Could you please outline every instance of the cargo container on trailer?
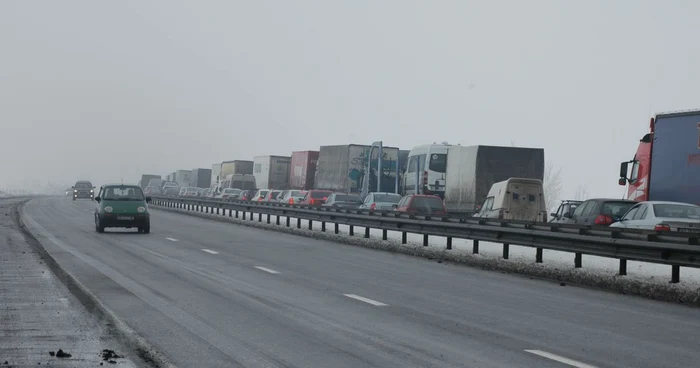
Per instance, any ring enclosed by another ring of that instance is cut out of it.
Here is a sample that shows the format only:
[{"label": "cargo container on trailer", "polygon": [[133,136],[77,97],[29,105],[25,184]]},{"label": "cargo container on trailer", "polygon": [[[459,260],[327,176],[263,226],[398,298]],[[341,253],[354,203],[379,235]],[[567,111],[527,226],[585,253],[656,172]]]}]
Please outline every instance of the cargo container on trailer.
[{"label": "cargo container on trailer", "polygon": [[292,189],[307,190],[313,189],[314,185],[314,179],[316,171],[316,167],[319,156],[319,151],[297,151],[292,152],[289,182],[289,187]]},{"label": "cargo container on trailer", "polygon": [[[501,182],[513,178],[536,179],[542,181],[544,176],[544,148],[533,148],[477,145],[479,146],[450,146],[447,151],[446,173],[444,199],[448,212],[469,213],[474,213],[485,200],[488,193],[494,183]],[[411,175],[409,163],[408,175]],[[412,174],[416,174],[415,170]]]},{"label": "cargo container on trailer", "polygon": [[291,160],[291,156],[255,156],[254,161],[253,174],[255,178],[255,184],[260,189],[273,189],[284,190],[289,188],[289,173]]},{"label": "cargo container on trailer", "polygon": [[210,188],[211,182],[211,169],[200,168],[192,169],[192,173],[189,186],[199,188]]},{"label": "cargo container on trailer", "polygon": [[689,203],[700,205],[700,109],[678,112],[660,113],[651,119],[648,133],[642,137],[635,155],[631,161],[623,162],[620,167],[619,185],[628,185],[627,192],[627,199],[638,201],[669,201]]},{"label": "cargo container on trailer", "polygon": [[247,160],[234,160],[230,161],[224,161],[221,163],[221,167],[219,175],[220,176],[220,180],[231,174],[253,174],[253,170],[254,162]]},{"label": "cargo container on trailer", "polygon": [[[366,170],[369,153],[371,146],[351,144],[345,145],[321,146],[318,159],[314,184],[315,189],[319,189],[350,193],[360,192],[362,190],[363,178]],[[395,147],[382,147],[382,159],[381,188],[377,191],[378,152],[376,148],[372,151],[370,179],[368,192],[395,192],[396,171],[398,163],[399,149]]]},{"label": "cargo container on trailer", "polygon": [[215,187],[218,183],[221,170],[221,163],[216,163],[218,164],[212,164],[211,175],[210,183],[210,187]]},{"label": "cargo container on trailer", "polygon": [[180,187],[188,187],[190,183],[190,180],[192,172],[191,170],[177,170],[175,173],[175,180],[173,181],[177,182]]}]

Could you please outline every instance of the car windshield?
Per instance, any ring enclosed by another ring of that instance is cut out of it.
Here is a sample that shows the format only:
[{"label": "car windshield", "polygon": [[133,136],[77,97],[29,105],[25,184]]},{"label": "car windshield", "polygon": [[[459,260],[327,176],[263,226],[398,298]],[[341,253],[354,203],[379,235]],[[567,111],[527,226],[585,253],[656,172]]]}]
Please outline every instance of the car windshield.
[{"label": "car windshield", "polygon": [[673,204],[653,204],[654,213],[657,218],[673,218],[694,219],[692,220],[700,219],[700,207],[691,205]]},{"label": "car windshield", "polygon": [[78,189],[91,189],[92,187],[93,186],[89,183],[81,182],[83,183],[76,183],[75,188]]},{"label": "car windshield", "polygon": [[311,198],[317,199],[322,198],[328,197],[328,196],[333,193],[329,191],[312,191],[310,194]]},{"label": "car windshield", "polygon": [[374,194],[374,202],[381,202],[392,203],[396,204],[397,203],[401,200],[401,196],[397,194]]},{"label": "car windshield", "polygon": [[268,195],[266,194],[270,192],[266,190],[261,190],[263,191],[260,191],[259,195],[264,197],[264,196]]},{"label": "car windshield", "polygon": [[431,154],[429,165],[429,170],[440,173],[445,173],[446,171],[447,158],[447,154]]},{"label": "car windshield", "polygon": [[358,203],[362,202],[360,197],[355,195],[336,195],[335,197],[335,201],[352,202],[358,202]]},{"label": "car windshield", "polygon": [[114,187],[108,187],[104,189],[104,194],[102,199],[108,201],[140,201],[144,200],[143,192],[140,187],[134,186],[116,186]]}]

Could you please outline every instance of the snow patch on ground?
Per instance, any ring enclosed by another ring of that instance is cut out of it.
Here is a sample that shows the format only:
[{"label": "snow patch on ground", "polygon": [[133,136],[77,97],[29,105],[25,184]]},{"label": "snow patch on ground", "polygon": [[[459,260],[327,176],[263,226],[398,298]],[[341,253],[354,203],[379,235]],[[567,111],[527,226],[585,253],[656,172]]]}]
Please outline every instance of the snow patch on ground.
[{"label": "snow patch on ground", "polygon": [[321,222],[313,221],[313,230],[308,230],[309,221],[302,219],[300,229],[297,228],[297,218],[290,218],[290,227],[286,227],[286,217],[280,216],[280,226],[276,225],[276,216],[270,216],[271,223],[267,225],[267,215],[262,215],[262,222],[257,221],[259,215],[255,214],[252,221],[248,212],[246,219],[213,214],[153,206],[155,209],[192,215],[199,217],[224,221],[353,245],[433,259],[441,262],[446,261],[464,264],[485,269],[552,279],[563,283],[567,282],[612,290],[625,294],[638,295],[656,299],[691,304],[700,306],[700,269],[681,267],[681,282],[677,284],[670,284],[671,266],[638,262],[628,261],[626,277],[617,275],[619,264],[617,259],[583,255],[581,268],[574,268],[574,253],[549,250],[543,250],[543,263],[535,263],[535,248],[510,245],[509,260],[502,259],[503,248],[501,244],[479,241],[479,254],[472,254],[472,240],[453,238],[452,250],[446,250],[446,238],[437,236],[429,236],[429,246],[423,247],[423,234],[407,234],[407,244],[401,244],[401,232],[387,231],[387,241],[382,241],[382,231],[378,229],[370,229],[370,239],[364,239],[365,228],[354,226],[354,236],[349,236],[349,225],[339,224],[339,234],[334,234],[334,223],[326,222],[326,232],[321,232]]}]

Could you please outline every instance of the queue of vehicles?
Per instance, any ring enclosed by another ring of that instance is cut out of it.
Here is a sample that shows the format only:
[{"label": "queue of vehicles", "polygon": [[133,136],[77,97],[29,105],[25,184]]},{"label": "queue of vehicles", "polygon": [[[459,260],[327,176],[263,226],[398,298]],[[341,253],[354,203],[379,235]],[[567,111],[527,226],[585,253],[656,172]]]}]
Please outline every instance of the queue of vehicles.
[{"label": "queue of vehicles", "polygon": [[[387,210],[493,218],[588,225],[653,229],[657,231],[700,231],[700,176],[700,110],[658,114],[650,121],[650,131],[641,140],[634,158],[621,164],[619,184],[628,186],[626,199],[593,198],[585,200],[564,200],[554,213],[548,214],[544,194],[544,150],[540,148],[508,147],[479,145],[465,147],[444,142],[418,146],[408,151],[395,148],[353,144],[347,145],[323,146],[317,151],[298,151],[289,156],[257,156],[252,161],[242,160],[224,161],[206,169],[178,170],[165,176],[144,174],[139,184],[145,196],[155,195],[287,203],[378,210]],[[73,199],[94,197],[91,183],[78,182],[73,188]]]}]

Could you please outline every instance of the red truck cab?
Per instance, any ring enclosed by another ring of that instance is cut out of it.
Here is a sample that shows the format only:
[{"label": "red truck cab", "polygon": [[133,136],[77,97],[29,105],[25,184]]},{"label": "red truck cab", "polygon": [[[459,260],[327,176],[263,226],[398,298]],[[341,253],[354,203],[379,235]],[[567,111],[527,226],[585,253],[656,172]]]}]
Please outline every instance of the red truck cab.
[{"label": "red truck cab", "polygon": [[658,114],[650,120],[649,132],[641,139],[635,155],[632,160],[621,163],[619,185],[623,186],[628,185],[626,199],[638,201],[672,201],[696,204],[700,204],[700,110],[687,111]]}]

